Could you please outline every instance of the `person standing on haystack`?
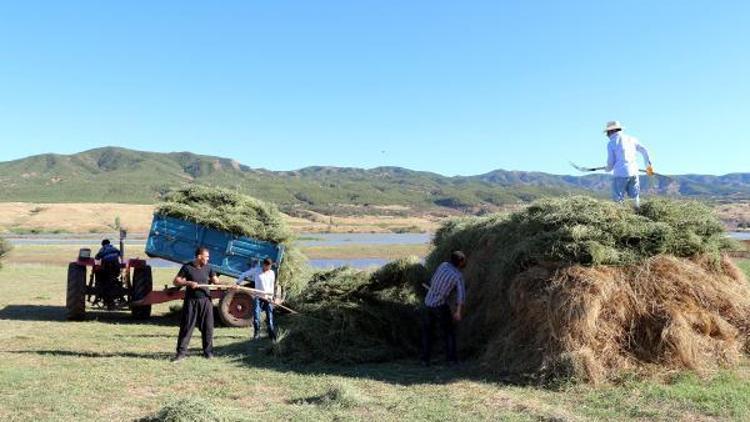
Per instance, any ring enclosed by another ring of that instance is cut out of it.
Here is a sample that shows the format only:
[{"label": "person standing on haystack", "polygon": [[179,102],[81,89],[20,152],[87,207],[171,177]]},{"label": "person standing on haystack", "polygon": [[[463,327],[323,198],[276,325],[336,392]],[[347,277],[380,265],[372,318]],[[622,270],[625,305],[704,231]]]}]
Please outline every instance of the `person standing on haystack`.
[{"label": "person standing on haystack", "polygon": [[[451,254],[450,262],[444,262],[439,265],[432,277],[425,299],[425,306],[423,310],[422,337],[422,352],[421,363],[429,367],[432,343],[432,338],[435,322],[440,325],[444,340],[448,364],[454,364],[458,362],[456,349],[455,322],[461,321],[463,307],[465,300],[465,285],[461,271],[466,265],[466,258],[464,253],[460,251],[455,251]],[[456,291],[456,310],[452,312],[447,302],[449,297],[454,290]]]},{"label": "person standing on haystack", "polygon": [[191,262],[182,266],[172,284],[179,287],[185,286],[186,289],[178,338],[176,354],[172,361],[177,362],[183,360],[187,355],[188,346],[194,329],[197,325],[201,333],[202,340],[203,356],[208,359],[213,358],[213,344],[212,340],[214,327],[213,308],[210,292],[206,287],[200,289],[199,285],[212,284],[218,284],[218,277],[209,264],[210,253],[206,247],[198,247],[195,252],[195,259]]},{"label": "person standing on haystack", "polygon": [[242,273],[237,280],[238,285],[244,282],[245,279],[251,279],[254,283],[254,288],[265,293],[265,297],[261,298],[257,296],[253,296],[253,340],[260,339],[260,328],[261,312],[265,309],[268,335],[271,340],[276,340],[276,333],[273,316],[274,308],[275,286],[275,273],[272,269],[273,262],[270,258],[265,258],[262,263],[262,267],[254,267]]},{"label": "person standing on haystack", "polygon": [[651,177],[654,173],[652,165],[647,149],[634,137],[623,133],[623,128],[619,121],[612,121],[607,123],[604,131],[609,140],[607,147],[608,157],[606,171],[613,171],[613,200],[617,202],[624,202],[626,193],[630,198],[635,199],[636,208],[640,208],[640,191],[639,170],[636,156],[636,152],[641,154],[646,164],[646,173]]}]

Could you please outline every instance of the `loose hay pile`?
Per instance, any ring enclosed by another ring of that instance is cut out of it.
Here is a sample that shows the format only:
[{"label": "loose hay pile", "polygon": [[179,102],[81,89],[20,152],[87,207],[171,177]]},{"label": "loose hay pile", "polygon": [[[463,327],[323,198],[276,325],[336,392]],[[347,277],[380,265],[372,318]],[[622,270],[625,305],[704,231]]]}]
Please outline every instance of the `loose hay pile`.
[{"label": "loose hay pile", "polygon": [[285,245],[285,256],[279,272],[279,286],[288,294],[292,295],[301,291],[309,275],[306,257],[295,247],[293,233],[284,221],[283,216],[275,206],[245,195],[227,189],[201,186],[192,186],[169,192],[156,209],[155,213],[186,220],[219,230]]},{"label": "loose hay pile", "polygon": [[469,260],[464,273],[467,285],[467,314],[459,332],[464,353],[476,355],[488,369],[532,376],[542,379],[569,377],[596,382],[616,377],[626,371],[654,372],[663,369],[691,368],[695,370],[733,364],[750,349],[750,290],[743,274],[721,252],[732,247],[719,221],[701,204],[656,200],[645,203],[637,214],[629,207],[584,197],[542,200],[514,215],[455,220],[444,225],[435,236],[435,248],[426,261],[433,269],[455,249],[465,250]]},{"label": "loose hay pile", "polygon": [[317,273],[307,287],[290,305],[303,314],[287,322],[286,330],[272,348],[275,354],[308,362],[319,361],[348,363],[386,361],[416,353],[419,336],[418,309],[420,299],[417,293],[421,284],[428,280],[429,276],[426,269],[415,256],[391,262],[374,273],[343,267]]}]

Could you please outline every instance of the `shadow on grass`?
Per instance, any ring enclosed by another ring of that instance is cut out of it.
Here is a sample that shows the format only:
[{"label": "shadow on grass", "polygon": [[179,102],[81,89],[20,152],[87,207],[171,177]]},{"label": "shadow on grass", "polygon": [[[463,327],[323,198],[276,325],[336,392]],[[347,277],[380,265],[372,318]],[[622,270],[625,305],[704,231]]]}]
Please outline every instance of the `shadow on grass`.
[{"label": "shadow on grass", "polygon": [[[8,305],[0,310],[0,320],[31,321],[67,321],[67,311],[64,306],[44,305]],[[171,326],[177,326],[179,323],[179,314],[175,314],[171,313],[163,315],[153,316],[148,319],[134,319],[128,311],[108,311],[93,309],[87,309],[86,314],[85,321],[97,321],[106,323],[121,324],[141,324]],[[68,321],[75,324],[78,321]]]},{"label": "shadow on grass", "polygon": [[[175,331],[175,334],[139,334],[125,335],[117,334],[112,337],[119,338],[172,338],[177,339],[177,331]],[[213,339],[245,339],[249,336],[245,335],[220,335],[214,334]],[[200,331],[196,328],[193,334],[194,338],[196,336],[200,339]],[[179,326],[179,324],[175,324],[176,330]]]},{"label": "shadow on grass", "polygon": [[65,357],[73,357],[90,359],[91,358],[128,358],[147,359],[164,361],[173,357],[175,353],[163,352],[137,353],[131,352],[106,353],[85,351],[53,350],[12,350],[10,351],[5,351],[2,353],[25,354],[33,354],[42,356]]},{"label": "shadow on grass", "polygon": [[31,321],[64,321],[66,318],[66,308],[62,306],[40,305],[7,305],[0,312],[0,320]]},{"label": "shadow on grass", "polygon": [[451,366],[437,360],[429,367],[422,366],[417,359],[403,359],[390,362],[357,364],[301,363],[278,358],[270,354],[269,349],[271,345],[270,340],[264,339],[252,341],[248,340],[215,347],[217,356],[226,358],[243,367],[273,370],[277,372],[301,375],[322,375],[370,379],[404,386],[424,384],[445,384],[462,380],[468,380],[505,385],[529,385],[528,381],[517,379],[502,375],[491,375],[473,362],[464,362],[459,365]]}]

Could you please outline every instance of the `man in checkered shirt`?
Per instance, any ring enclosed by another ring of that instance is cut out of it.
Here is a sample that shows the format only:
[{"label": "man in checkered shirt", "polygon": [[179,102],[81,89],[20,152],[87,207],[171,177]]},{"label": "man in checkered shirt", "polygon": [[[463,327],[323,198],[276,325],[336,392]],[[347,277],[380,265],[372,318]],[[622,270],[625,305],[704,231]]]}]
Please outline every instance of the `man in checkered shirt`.
[{"label": "man in checkered shirt", "polygon": [[[462,312],[465,300],[465,288],[463,276],[461,270],[466,266],[466,257],[462,251],[454,251],[451,255],[450,262],[444,262],[439,265],[432,278],[425,300],[425,306],[423,310],[422,345],[422,351],[421,362],[426,366],[430,364],[430,359],[434,326],[436,322],[440,326],[444,339],[448,364],[454,364],[458,362],[456,351],[456,342],[454,322],[459,322],[462,317]],[[447,302],[449,295],[456,290],[456,310],[452,312]]]}]

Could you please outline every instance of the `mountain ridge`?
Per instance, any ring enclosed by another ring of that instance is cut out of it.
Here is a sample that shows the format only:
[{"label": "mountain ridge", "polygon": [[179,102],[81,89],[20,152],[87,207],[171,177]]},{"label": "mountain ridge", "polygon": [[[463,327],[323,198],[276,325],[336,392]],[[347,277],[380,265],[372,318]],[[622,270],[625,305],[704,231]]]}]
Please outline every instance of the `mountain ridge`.
[{"label": "mountain ridge", "polygon": [[[352,208],[388,205],[404,205],[416,210],[439,209],[478,213],[527,202],[544,196],[584,193],[607,196],[610,188],[611,176],[604,174],[592,174],[579,176],[559,175],[535,171],[497,170],[471,176],[444,176],[435,172],[413,170],[395,166],[381,166],[368,169],[354,167],[310,166],[294,170],[278,171],[250,167],[230,158],[198,154],[186,151],[164,153],[141,151],[109,146],[92,149],[73,154],[40,154],[10,161],[0,162],[0,202],[102,202],[153,203],[171,188],[194,183],[230,188],[273,202],[286,209],[298,207],[340,213]],[[750,173],[731,173],[722,176],[693,174],[642,178],[647,194],[726,201],[750,199]]]}]

